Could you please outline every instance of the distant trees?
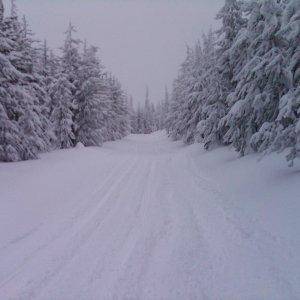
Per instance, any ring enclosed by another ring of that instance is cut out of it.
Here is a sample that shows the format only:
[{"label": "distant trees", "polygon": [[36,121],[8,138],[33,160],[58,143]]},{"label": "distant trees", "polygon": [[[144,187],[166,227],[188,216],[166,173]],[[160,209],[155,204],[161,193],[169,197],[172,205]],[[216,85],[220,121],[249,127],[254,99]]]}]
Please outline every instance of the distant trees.
[{"label": "distant trees", "polygon": [[186,143],[203,142],[206,149],[210,149],[218,145],[232,145],[242,156],[252,152],[269,153],[273,151],[287,151],[287,159],[292,163],[295,158],[300,156],[300,29],[300,2],[296,0],[279,1],[275,0],[268,0],[245,2],[234,0],[226,0],[224,5],[217,15],[223,26],[216,32],[209,32],[193,47],[188,49],[186,59],[182,65],[177,78],[174,82],[173,90],[166,118],[166,128],[170,137],[175,140],[181,139]]},{"label": "distant trees", "polygon": [[145,100],[142,106],[139,102],[139,104],[136,110],[134,110],[132,106],[131,127],[131,131],[132,133],[141,134],[149,134],[156,131],[160,129],[159,126],[159,115],[158,110],[155,106],[150,100],[149,90],[147,86],[146,91]]},{"label": "distant trees", "polygon": [[127,97],[117,79],[106,72],[97,55],[97,48],[86,44],[75,38],[75,28],[70,23],[65,34],[65,40],[61,50],[61,56],[57,56],[47,47],[47,42],[41,43],[35,42],[25,18],[19,19],[16,8],[15,1],[12,1],[10,16],[5,16],[2,0],[0,0],[0,161],[17,161],[37,158],[39,153],[56,148],[60,149],[74,147],[79,141],[86,146],[100,146],[103,142],[122,138],[129,133],[130,129],[129,111]]},{"label": "distant trees", "polygon": [[168,114],[170,102],[170,97],[169,92],[167,86],[165,88],[165,95],[163,100],[157,104],[156,108],[157,126],[159,130],[165,129],[167,127],[167,123],[168,121],[166,117]]}]

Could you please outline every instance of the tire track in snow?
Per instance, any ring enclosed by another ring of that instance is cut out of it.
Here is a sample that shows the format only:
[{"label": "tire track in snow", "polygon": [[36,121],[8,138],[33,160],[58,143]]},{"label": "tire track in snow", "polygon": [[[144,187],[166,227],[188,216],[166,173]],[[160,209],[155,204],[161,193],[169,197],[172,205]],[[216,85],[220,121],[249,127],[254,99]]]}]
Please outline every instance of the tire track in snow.
[{"label": "tire track in snow", "polygon": [[[31,252],[25,259],[26,261],[30,255],[32,257],[38,251],[47,246],[55,240],[61,233],[69,228],[75,224],[77,219],[81,217],[87,212],[91,209],[91,204],[92,206],[94,201],[91,203],[85,203],[86,196],[76,202],[83,206],[79,207],[74,207],[73,211],[69,212],[71,216],[66,219],[62,221],[63,227],[58,229],[59,234],[54,234],[54,236],[50,238],[47,242],[41,245]],[[130,161],[129,157],[125,162],[115,165],[108,175],[104,181],[100,186],[97,184],[93,187],[93,191],[88,197],[93,201],[96,195],[104,191],[102,190],[108,186],[110,182],[112,182],[119,173],[120,172],[120,168],[124,167]],[[11,248],[17,246],[18,242],[23,242],[25,239],[34,238],[35,233],[36,235],[40,234],[40,230],[45,223],[43,222],[29,231],[20,236],[15,238],[8,243],[4,245],[0,248],[0,254],[4,256],[3,252],[6,251],[11,250]],[[97,173],[100,175],[102,171]]]},{"label": "tire track in snow", "polygon": [[[231,269],[235,270],[235,277],[238,270],[243,270],[245,278],[240,277],[240,294],[248,288],[250,294],[252,288],[248,281],[256,281],[255,287],[260,287],[260,279],[264,279],[261,283],[268,281],[269,287],[262,287],[263,293],[268,298],[268,293],[272,294],[276,290],[279,299],[289,291],[290,299],[296,299],[296,295],[290,282],[286,280],[284,273],[278,267],[279,260],[283,259],[283,254],[290,251],[286,247],[278,243],[274,237],[260,227],[258,232],[256,227],[252,220],[244,220],[242,222],[233,214],[234,210],[225,206],[229,201],[225,195],[212,184],[211,180],[200,175],[196,167],[191,158],[186,156],[181,159],[186,161],[187,165],[184,169],[191,182],[194,182],[194,186],[198,191],[210,199],[199,200],[198,205],[195,206],[196,202],[191,203],[193,210],[198,212],[195,216],[201,224],[200,216],[204,216],[206,228],[207,243],[211,245],[212,251],[218,259],[214,260],[215,270],[215,274],[225,272],[220,278],[226,278],[225,273],[229,277],[228,270],[222,270],[231,262]],[[221,246],[223,251],[213,251],[217,249],[213,245],[217,241]],[[247,228],[241,225],[247,223]],[[275,249],[271,254],[270,249]],[[232,253],[237,253],[234,257]],[[216,261],[221,262],[216,265]],[[223,239],[225,241],[220,244]]]},{"label": "tire track in snow", "polygon": [[[99,293],[98,297],[104,299],[109,299],[113,298],[114,285],[122,269],[127,256],[132,253],[135,244],[140,236],[138,220],[138,215],[143,205],[143,196],[145,189],[145,184],[149,178],[152,162],[147,159],[140,160],[139,165],[131,175],[130,180],[121,189],[120,193],[121,195],[120,204],[105,222],[106,223],[97,234],[98,238],[93,240],[89,247],[93,248],[97,247],[97,239],[103,242],[97,255],[95,262],[92,261],[87,264],[92,268],[86,275],[87,279],[85,289],[80,291],[80,296],[77,294],[73,294],[73,298],[79,298],[88,299],[93,297],[89,296],[90,286],[97,288],[104,293]],[[113,232],[108,237],[107,233],[113,224],[114,228]],[[121,199],[126,199],[125,201]]]},{"label": "tire track in snow", "polygon": [[[122,185],[123,181],[128,180],[131,171],[136,168],[137,160],[135,160],[119,173],[115,181],[112,175],[106,182],[97,192],[94,197],[101,193],[101,200],[94,209],[96,209],[96,213],[93,211],[92,215],[82,220],[79,215],[78,218],[73,221],[72,226],[68,226],[62,233],[58,235],[48,243],[44,245],[31,254],[24,263],[0,284],[0,298],[2,299],[1,295],[10,295],[9,288],[5,289],[3,288],[11,283],[11,292],[15,291],[14,283],[12,283],[13,279],[16,285],[20,285],[20,282],[16,283],[17,278],[21,277],[22,271],[28,272],[29,264],[40,261],[40,255],[44,255],[44,257],[49,263],[48,270],[41,270],[44,275],[39,275],[39,277],[35,279],[27,280],[27,285],[24,281],[22,289],[23,291],[21,295],[14,296],[13,299],[24,299],[33,298],[36,292],[40,288],[63,268],[66,262],[73,258],[78,250],[101,224],[101,220],[95,220],[97,213],[108,200],[110,195],[116,187]],[[64,247],[57,247],[61,250],[69,247],[67,253],[56,253],[58,257],[54,257],[55,253],[42,253],[50,250],[47,248],[56,248],[52,246],[60,240],[64,238],[68,238],[67,236],[70,230],[74,232],[75,235],[70,242],[70,246],[66,241]],[[83,226],[90,227],[86,229],[86,233],[80,235]],[[101,192],[105,189],[107,189],[104,193]],[[92,222],[92,226],[88,223]],[[37,277],[36,274],[33,276]]]},{"label": "tire track in snow", "polygon": [[127,244],[130,250],[128,251],[123,259],[122,268],[122,274],[119,274],[113,290],[119,292],[112,295],[112,298],[119,299],[121,294],[125,299],[137,299],[132,297],[132,293],[139,294],[139,296],[142,282],[142,277],[145,276],[149,263],[150,258],[156,243],[157,236],[150,231],[149,234],[149,218],[148,214],[149,206],[149,202],[153,201],[152,192],[156,186],[155,182],[157,174],[155,172],[157,165],[157,163],[153,157],[149,166],[147,176],[144,181],[143,192],[140,201],[140,205],[138,208],[136,217],[137,221],[135,226],[134,237],[132,234],[132,239],[129,239],[129,244]]},{"label": "tire track in snow", "polygon": [[[92,209],[88,202],[83,208],[81,207],[79,208],[75,207],[71,213],[71,217],[68,216],[67,219],[64,219],[61,224],[56,224],[57,228],[54,234],[44,243],[37,247],[27,255],[26,255],[21,263],[8,275],[5,277],[9,277],[13,274],[20,270],[32,259],[41,251],[46,248],[57,240],[63,234],[68,230],[75,225],[77,221]],[[124,168],[128,164],[129,160],[128,158],[126,161],[116,165],[111,171],[107,178],[104,181],[98,188],[94,188],[94,190],[89,197],[94,201],[97,194],[101,193],[105,193],[105,188],[109,187],[114,180],[116,176],[120,174],[120,169]],[[41,234],[41,225],[32,233]],[[0,282],[0,290],[2,285],[5,279]],[[9,250],[9,246],[8,244],[5,250]],[[84,202],[85,198],[78,202]],[[94,205],[95,205],[99,202],[97,200]],[[29,237],[34,238],[34,235]],[[45,227],[44,230],[48,230]],[[11,252],[14,249],[10,249]],[[20,242],[20,240],[17,241]]]},{"label": "tire track in snow", "polygon": [[[114,211],[109,217],[105,219],[103,226],[99,229],[93,239],[82,250],[81,256],[87,256],[84,254],[92,249],[97,249],[93,255],[89,256],[84,268],[80,273],[84,278],[79,284],[80,288],[75,291],[70,292],[67,299],[89,299],[94,297],[88,293],[92,290],[98,289],[104,293],[100,292],[97,297],[103,299],[112,299],[115,283],[123,269],[128,257],[132,255],[134,249],[142,234],[139,214],[143,206],[145,194],[147,190],[146,187],[153,179],[151,175],[154,162],[142,156],[139,160],[138,167],[131,173],[130,180],[125,183],[119,191],[120,197],[117,201],[118,205],[115,206]],[[73,280],[69,276],[77,268],[76,265],[80,263],[81,257],[77,257],[62,276],[57,278],[45,292],[39,295],[39,300],[41,295],[51,295],[51,299],[55,299],[60,295],[53,292],[58,285],[63,290],[64,283],[60,286],[60,282],[69,282]],[[110,230],[111,226],[114,226],[110,235],[106,235]],[[50,298],[45,296],[45,300]],[[122,205],[126,205],[125,209]]]},{"label": "tire track in snow", "polygon": [[183,166],[178,164],[182,162],[179,155],[171,156],[167,174],[171,189],[174,196],[169,204],[169,208],[174,224],[173,235],[171,242],[174,246],[174,250],[172,254],[171,261],[176,262],[172,274],[181,274],[174,279],[171,289],[177,291],[172,293],[170,299],[174,298],[179,299],[212,299],[209,297],[213,279],[213,268],[209,245],[206,243],[203,226],[198,223],[194,212],[189,202],[189,200],[197,195],[191,186],[187,184],[187,177],[185,176]]}]

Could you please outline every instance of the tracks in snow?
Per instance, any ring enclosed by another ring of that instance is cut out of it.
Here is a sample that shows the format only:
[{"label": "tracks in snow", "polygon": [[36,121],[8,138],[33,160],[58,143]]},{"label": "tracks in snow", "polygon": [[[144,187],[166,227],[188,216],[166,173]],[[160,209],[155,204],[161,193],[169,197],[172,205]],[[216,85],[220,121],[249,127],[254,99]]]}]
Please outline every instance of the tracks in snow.
[{"label": "tracks in snow", "polygon": [[[104,150],[108,152],[105,156],[101,151],[90,157],[87,151],[82,164],[78,164],[79,173],[89,174],[84,160],[100,160],[90,169],[90,184],[85,184],[84,196],[74,200],[74,205],[59,214],[60,218],[47,218],[28,233],[0,247],[0,263],[17,261],[8,266],[0,278],[0,299],[182,299],[230,299],[242,297],[246,293],[254,298],[259,295],[274,299],[288,294],[291,300],[296,297],[292,287],[280,270],[276,269],[277,253],[268,257],[263,242],[272,243],[269,238],[265,241],[260,236],[248,234],[242,227],[242,221],[230,215],[226,207],[226,197],[192,164],[194,163],[182,150],[179,146],[170,142],[162,134],[152,136],[133,136],[124,141],[112,144]],[[94,176],[98,176],[102,179],[96,183]],[[101,160],[106,160],[106,165],[101,164]]]}]

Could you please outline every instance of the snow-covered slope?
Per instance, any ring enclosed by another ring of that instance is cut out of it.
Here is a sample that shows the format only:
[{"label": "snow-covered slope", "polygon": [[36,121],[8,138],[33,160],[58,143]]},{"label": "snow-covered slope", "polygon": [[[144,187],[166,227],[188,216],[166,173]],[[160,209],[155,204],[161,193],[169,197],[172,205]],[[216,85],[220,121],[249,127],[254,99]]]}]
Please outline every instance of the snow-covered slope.
[{"label": "snow-covered slope", "polygon": [[0,164],[0,299],[228,299],[300,299],[300,293],[300,212],[300,165],[288,169],[284,160],[272,156],[258,163],[255,155],[237,160],[236,154],[226,148],[204,153],[199,144],[185,147],[180,143],[171,143],[162,132],[151,135],[133,135],[121,141],[106,144],[103,148],[81,148],[44,154],[40,160],[13,164]]}]

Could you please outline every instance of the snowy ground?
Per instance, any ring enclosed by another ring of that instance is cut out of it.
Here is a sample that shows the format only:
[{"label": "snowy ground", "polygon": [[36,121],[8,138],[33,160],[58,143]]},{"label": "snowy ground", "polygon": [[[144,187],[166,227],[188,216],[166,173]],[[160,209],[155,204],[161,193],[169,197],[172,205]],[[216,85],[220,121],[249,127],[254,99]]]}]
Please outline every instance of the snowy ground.
[{"label": "snowy ground", "polygon": [[300,167],[288,168],[285,162],[272,156],[258,163],[256,155],[236,160],[236,154],[225,148],[206,153],[197,145],[185,147],[180,143],[171,143],[161,132],[149,136],[139,135],[131,136],[121,141],[106,144],[103,148],[81,148],[47,154],[37,161],[0,165],[0,299],[229,299],[300,299]]}]

